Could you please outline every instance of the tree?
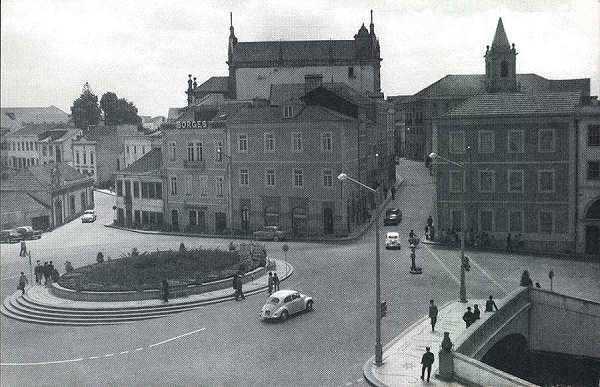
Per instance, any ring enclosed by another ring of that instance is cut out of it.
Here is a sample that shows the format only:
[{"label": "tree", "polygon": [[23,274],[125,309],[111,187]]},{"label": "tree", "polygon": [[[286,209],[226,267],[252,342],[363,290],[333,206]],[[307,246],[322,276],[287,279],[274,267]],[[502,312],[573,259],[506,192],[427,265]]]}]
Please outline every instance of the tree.
[{"label": "tree", "polygon": [[98,98],[92,91],[88,82],[85,82],[80,97],[73,102],[73,106],[71,108],[71,113],[75,126],[82,129],[86,129],[91,125],[96,125],[99,123],[101,116],[101,111],[98,105]]},{"label": "tree", "polygon": [[138,111],[134,104],[123,98],[119,98],[114,92],[106,92],[102,97],[100,101],[100,105],[104,113],[105,125],[132,124],[136,125],[141,123],[141,119],[138,114]]}]

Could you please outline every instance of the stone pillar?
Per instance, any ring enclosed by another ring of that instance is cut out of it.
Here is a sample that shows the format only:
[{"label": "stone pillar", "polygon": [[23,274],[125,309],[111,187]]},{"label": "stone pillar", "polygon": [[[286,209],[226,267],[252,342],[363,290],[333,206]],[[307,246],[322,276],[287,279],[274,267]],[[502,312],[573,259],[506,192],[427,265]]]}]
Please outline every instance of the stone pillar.
[{"label": "stone pillar", "polygon": [[441,380],[448,381],[453,381],[453,358],[452,343],[449,336],[449,332],[444,332],[444,336],[443,340],[441,344],[441,349],[438,354],[439,368],[437,378]]}]

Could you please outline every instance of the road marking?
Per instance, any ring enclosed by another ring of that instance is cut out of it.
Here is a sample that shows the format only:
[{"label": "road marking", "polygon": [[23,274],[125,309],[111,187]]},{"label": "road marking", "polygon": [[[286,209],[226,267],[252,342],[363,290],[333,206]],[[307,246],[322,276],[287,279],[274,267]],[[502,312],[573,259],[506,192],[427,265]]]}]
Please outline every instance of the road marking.
[{"label": "road marking", "polygon": [[197,333],[201,331],[203,331],[207,328],[201,328],[197,330],[196,330],[173,337],[160,342],[149,345],[148,348],[150,348],[167,343],[178,339],[184,337]]},{"label": "road marking", "polygon": [[472,257],[468,257],[471,264],[479,270],[491,281],[502,290],[505,294],[506,295],[509,293],[506,288],[493,278],[478,264],[474,260]]},{"label": "road marking", "polygon": [[28,366],[43,365],[58,364],[67,363],[78,362],[84,360],[83,358],[79,358],[75,359],[62,360],[54,361],[40,362],[18,363],[0,363],[0,366]]},{"label": "road marking", "polygon": [[460,286],[460,282],[458,278],[452,273],[448,267],[432,250],[425,244],[424,245],[426,249],[438,262],[444,269],[453,279]]},{"label": "road marking", "polygon": [[[6,363],[0,363],[0,366],[30,366],[47,365],[69,363],[77,362],[85,360],[84,358],[77,358],[75,359],[60,360],[52,361],[38,362]],[[148,345],[148,348],[150,348],[173,341],[178,339],[184,337],[206,330],[206,327],[186,333],[185,333],[154,344]],[[107,358],[114,357],[117,353],[108,353],[108,354],[96,356],[92,356],[85,358],[87,360],[93,360],[101,358]],[[145,347],[139,347],[132,351],[142,351]],[[128,349],[119,353],[120,354],[126,354],[130,352]]]}]

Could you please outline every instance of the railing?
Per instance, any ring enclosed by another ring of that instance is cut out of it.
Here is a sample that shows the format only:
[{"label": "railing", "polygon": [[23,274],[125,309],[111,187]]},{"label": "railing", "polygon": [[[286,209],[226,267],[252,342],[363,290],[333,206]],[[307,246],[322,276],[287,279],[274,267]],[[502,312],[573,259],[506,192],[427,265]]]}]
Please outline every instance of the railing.
[{"label": "railing", "polygon": [[184,168],[197,169],[205,169],[206,167],[206,163],[204,160],[200,161],[196,161],[184,160]]}]

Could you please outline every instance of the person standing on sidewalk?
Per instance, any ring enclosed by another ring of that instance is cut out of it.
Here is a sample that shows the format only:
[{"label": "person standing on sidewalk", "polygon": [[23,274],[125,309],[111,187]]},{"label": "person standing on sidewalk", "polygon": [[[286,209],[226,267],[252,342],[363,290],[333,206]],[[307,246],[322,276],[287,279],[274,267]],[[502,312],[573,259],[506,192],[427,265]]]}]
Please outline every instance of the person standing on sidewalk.
[{"label": "person standing on sidewalk", "polygon": [[17,288],[17,289],[22,291],[22,295],[24,295],[26,286],[28,283],[27,277],[25,276],[24,272],[22,272],[20,273],[19,282]]},{"label": "person standing on sidewalk", "polygon": [[478,304],[474,304],[473,316],[474,320],[476,320],[480,319],[480,310],[478,306]]},{"label": "person standing on sidewalk", "polygon": [[488,300],[486,301],[486,305],[485,312],[494,312],[494,308],[496,312],[498,309],[492,295],[490,295]]},{"label": "person standing on sidewalk", "polygon": [[512,246],[511,235],[510,232],[507,236],[506,241],[506,251],[507,253],[511,253],[512,251]]},{"label": "person standing on sidewalk", "polygon": [[395,200],[395,196],[396,190],[395,186],[392,186],[391,191],[391,199],[394,200]]},{"label": "person standing on sidewalk", "polygon": [[271,272],[269,272],[268,279],[268,289],[269,295],[271,295],[273,291],[273,273]]},{"label": "person standing on sidewalk", "polygon": [[277,273],[274,273],[273,277],[274,289],[275,291],[279,291],[280,289],[280,281],[278,277]]},{"label": "person standing on sidewalk", "polygon": [[242,287],[243,285],[243,280],[242,280],[244,275],[243,272],[240,271],[238,275],[237,284],[236,295],[236,299],[237,301],[239,296],[243,301],[245,298]]},{"label": "person standing on sidewalk", "polygon": [[434,300],[430,300],[429,313],[430,323],[431,321],[432,332],[434,332],[434,329],[437,321],[438,309],[436,305],[434,304]]},{"label": "person standing on sidewalk", "polygon": [[38,259],[36,265],[34,269],[35,279],[36,284],[41,284],[42,271],[42,267],[39,260]]},{"label": "person standing on sidewalk", "polygon": [[466,328],[473,324],[474,320],[475,321],[473,312],[471,311],[471,307],[467,307],[467,311],[463,316],[463,320],[464,320],[466,324]]},{"label": "person standing on sidewalk", "polygon": [[435,359],[434,354],[430,351],[430,347],[426,347],[426,352],[423,354],[421,363],[422,365],[422,369],[421,380],[424,380],[424,375],[426,369],[427,371],[427,380],[426,380],[429,384],[430,379],[431,369]]},{"label": "person standing on sidewalk", "polygon": [[167,280],[166,279],[162,281],[162,292],[163,300],[165,303],[168,302],[169,298],[169,285]]}]

